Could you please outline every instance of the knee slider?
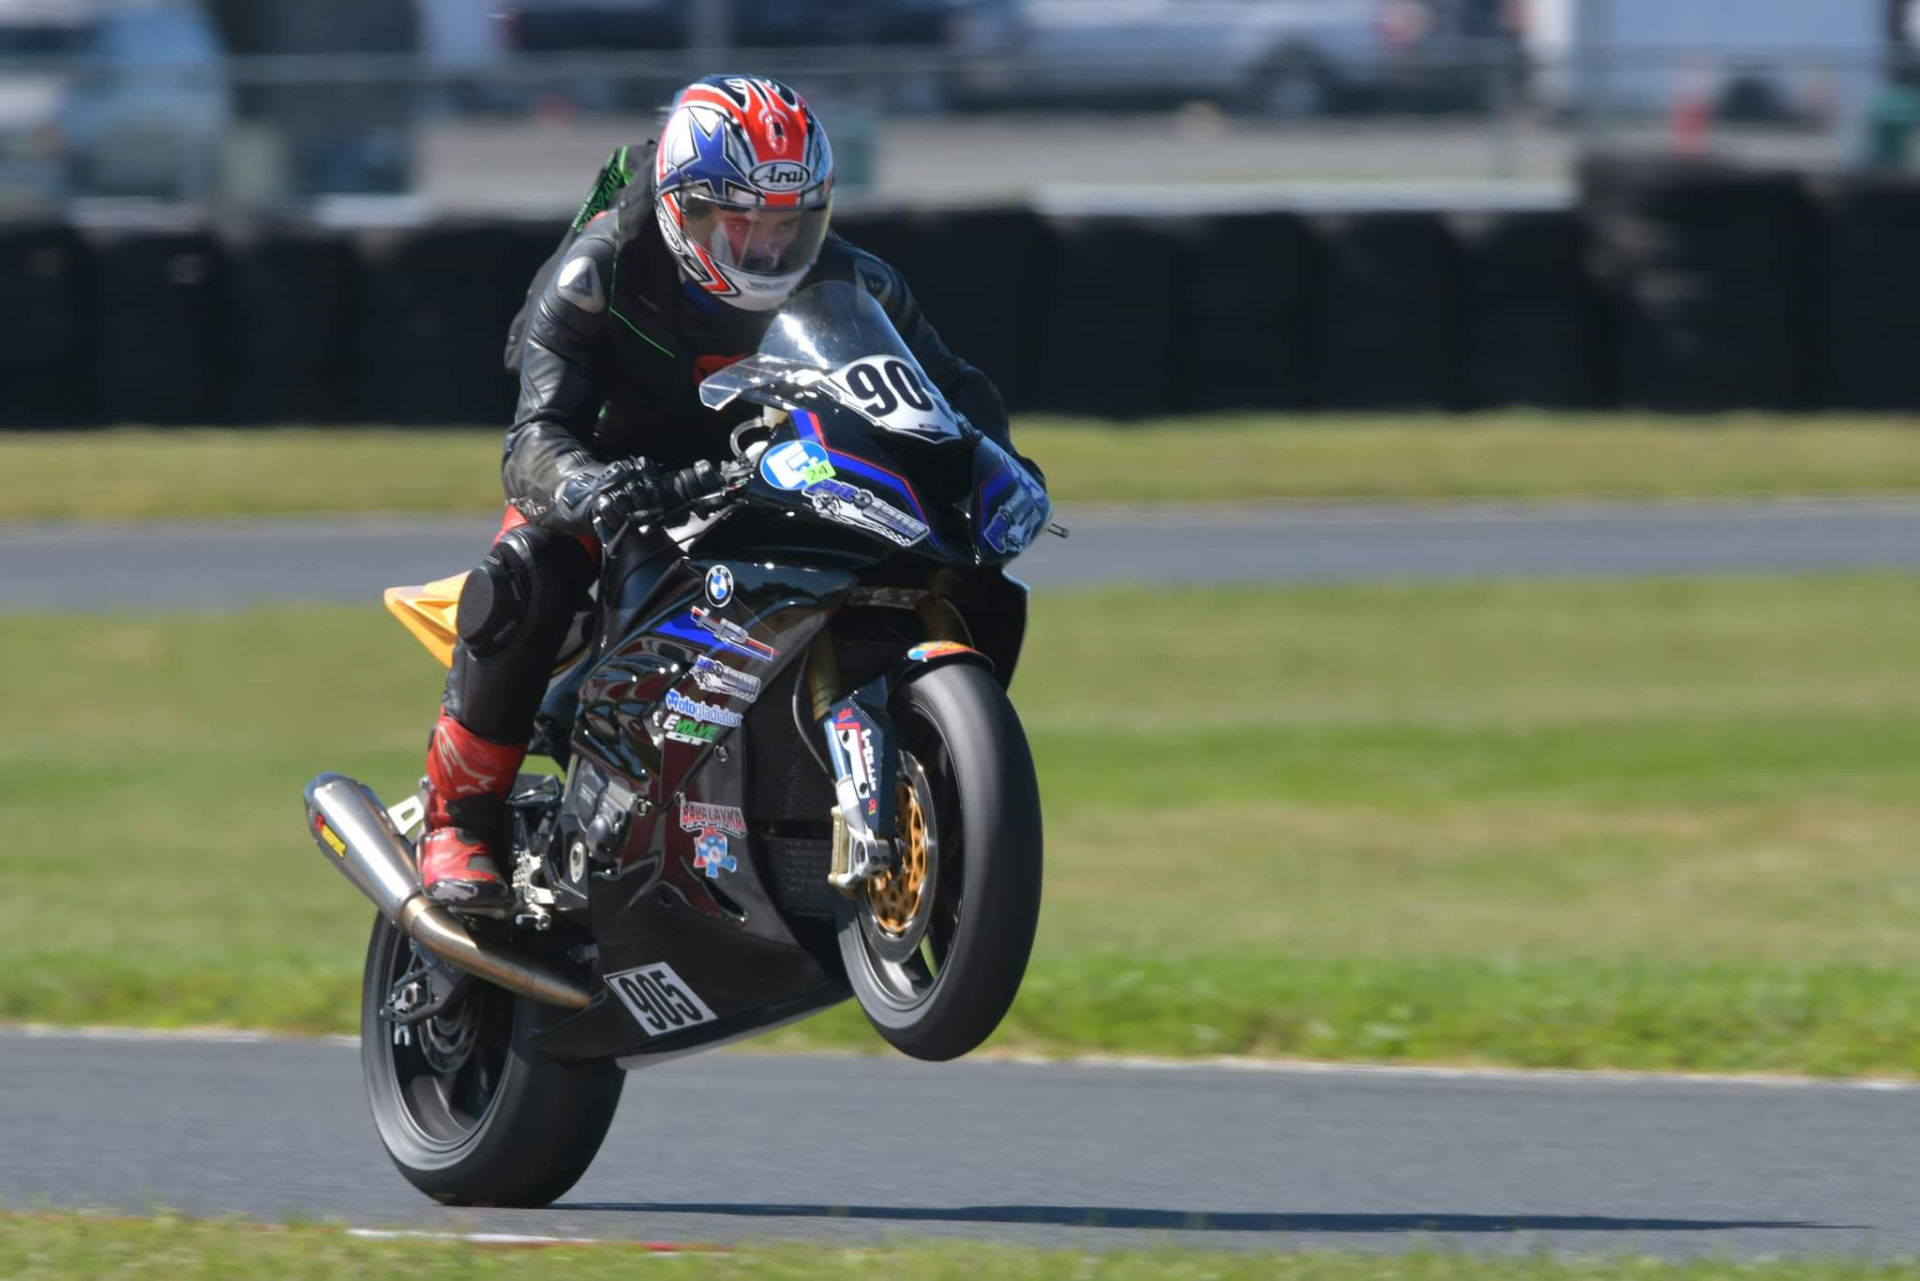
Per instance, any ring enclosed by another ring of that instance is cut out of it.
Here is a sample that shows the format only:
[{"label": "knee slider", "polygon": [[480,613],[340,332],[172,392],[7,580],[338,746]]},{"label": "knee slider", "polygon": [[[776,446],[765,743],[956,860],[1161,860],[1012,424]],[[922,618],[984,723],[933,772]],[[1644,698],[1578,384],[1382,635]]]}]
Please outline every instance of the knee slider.
[{"label": "knee slider", "polygon": [[546,615],[572,611],[575,596],[585,588],[582,566],[590,573],[591,561],[577,542],[563,535],[523,526],[507,532],[496,542],[490,554],[464,585],[455,622],[459,637],[476,659],[494,658],[519,647],[548,620]]}]

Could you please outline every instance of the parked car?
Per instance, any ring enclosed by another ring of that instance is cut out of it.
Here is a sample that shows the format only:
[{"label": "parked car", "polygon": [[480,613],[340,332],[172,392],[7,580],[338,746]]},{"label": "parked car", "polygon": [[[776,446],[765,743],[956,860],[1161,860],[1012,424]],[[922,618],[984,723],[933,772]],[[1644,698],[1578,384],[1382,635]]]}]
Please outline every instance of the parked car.
[{"label": "parked car", "polygon": [[1498,8],[1486,0],[994,0],[968,15],[958,47],[970,57],[953,83],[954,97],[973,105],[1043,102],[1135,103],[1143,106],[1209,98],[1269,116],[1294,119],[1361,104],[1439,106],[1477,100],[1493,82],[1493,73],[1510,60],[1511,35],[1488,17]]},{"label": "parked car", "polygon": [[31,0],[0,0],[0,58],[10,69],[0,76],[0,209],[18,209],[46,205],[58,199],[63,185],[62,140],[58,117],[68,78],[57,69],[62,61],[75,57],[86,35],[86,13],[70,5],[36,3]]},{"label": "parked car", "polygon": [[76,51],[84,67],[68,81],[58,120],[65,145],[69,189],[77,194],[150,196],[177,199],[204,199],[213,194],[217,183],[220,146],[231,121],[230,98],[221,64],[222,48],[210,22],[198,7],[184,2],[102,8]]}]

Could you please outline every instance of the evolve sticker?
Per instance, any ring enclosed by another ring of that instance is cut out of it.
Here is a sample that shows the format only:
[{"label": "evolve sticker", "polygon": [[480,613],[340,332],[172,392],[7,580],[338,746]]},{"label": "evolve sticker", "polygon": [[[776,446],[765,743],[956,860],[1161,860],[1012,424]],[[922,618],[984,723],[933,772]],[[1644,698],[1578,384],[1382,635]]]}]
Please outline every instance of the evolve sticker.
[{"label": "evolve sticker", "polygon": [[807,486],[803,492],[817,513],[826,519],[879,535],[903,547],[913,546],[927,537],[928,526],[881,499],[867,489],[850,485],[838,480],[827,480]]},{"label": "evolve sticker", "polygon": [[770,448],[763,453],[759,466],[760,474],[770,485],[785,491],[797,491],[835,476],[827,451],[821,444],[808,440],[794,440]]},{"label": "evolve sticker", "polygon": [[700,606],[691,606],[687,611],[659,625],[655,632],[707,647],[718,647],[753,659],[770,660],[778,657],[779,651],[752,638],[745,627],[723,618]]},{"label": "evolve sticker", "polygon": [[650,1037],[668,1034],[715,1020],[716,1015],[666,963],[662,962],[610,974],[604,980],[627,1008],[642,1031]]},{"label": "evolve sticker", "polygon": [[738,727],[742,722],[742,715],[723,706],[692,699],[674,689],[668,689],[665,698],[665,704],[668,709],[699,721],[728,728]]},{"label": "evolve sticker", "polygon": [[980,652],[969,646],[951,641],[934,641],[915,645],[907,651],[907,658],[912,661],[924,661],[953,654]]},{"label": "evolve sticker", "polygon": [[741,698],[750,702],[758,697],[761,689],[761,681],[759,677],[740,671],[703,655],[696,659],[693,670],[694,681],[704,691]]},{"label": "evolve sticker", "polygon": [[737,837],[743,837],[748,833],[742,809],[733,806],[687,801],[683,801],[679,812],[679,821],[682,831],[695,831],[705,829],[718,830]]},{"label": "evolve sticker", "polygon": [[717,879],[722,871],[731,872],[737,870],[738,860],[729,851],[728,836],[710,828],[695,841],[695,856],[693,861],[695,868],[704,871],[708,879]]},{"label": "evolve sticker", "polygon": [[700,722],[684,716],[668,717],[664,727],[665,737],[670,740],[701,746],[711,745],[721,734],[721,726]]},{"label": "evolve sticker", "polygon": [[717,564],[710,568],[705,576],[704,587],[707,601],[716,608],[723,608],[732,600],[734,592],[734,580],[730,568],[723,564]]}]

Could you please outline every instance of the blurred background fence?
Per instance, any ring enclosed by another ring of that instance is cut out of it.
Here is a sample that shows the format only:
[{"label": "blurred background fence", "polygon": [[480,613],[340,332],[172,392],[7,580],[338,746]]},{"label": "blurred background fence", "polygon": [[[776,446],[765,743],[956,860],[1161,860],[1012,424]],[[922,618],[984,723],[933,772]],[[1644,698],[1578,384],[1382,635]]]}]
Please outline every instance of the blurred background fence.
[{"label": "blurred background fence", "polygon": [[1920,104],[1912,55],[1920,8],[1908,0],[854,0],[503,0],[0,0],[0,422],[38,426],[115,422],[501,422],[512,402],[499,362],[505,323],[608,151],[645,140],[674,86],[719,67],[786,76],[810,96],[831,131],[842,171],[837,221],[844,234],[899,264],[952,344],[995,374],[1017,408],[1119,416],[1242,408],[1920,407],[1920,376],[1900,348],[1920,331],[1920,184],[1906,176]]}]

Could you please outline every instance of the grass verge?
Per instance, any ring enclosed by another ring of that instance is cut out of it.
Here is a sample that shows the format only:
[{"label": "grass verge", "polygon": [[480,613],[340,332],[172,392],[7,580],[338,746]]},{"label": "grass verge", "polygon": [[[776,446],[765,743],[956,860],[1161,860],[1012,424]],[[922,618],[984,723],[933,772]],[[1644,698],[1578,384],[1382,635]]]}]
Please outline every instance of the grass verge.
[{"label": "grass verge", "polygon": [[[1896,418],[1588,416],[1516,413],[1500,415],[1294,418],[1274,415],[1158,421],[1123,427],[1081,420],[1025,418],[1014,427],[1019,444],[1046,468],[1056,499],[1066,503],[1247,501],[1278,498],[1347,499],[1763,496],[1785,494],[1920,493],[1920,432]],[[0,521],[190,517],[376,510],[439,511],[495,507],[499,502],[500,431],[339,428],[263,430],[135,430],[0,434],[0,473],[24,480],[0,492]]]},{"label": "grass verge", "polygon": [[1805,1260],[1663,1262],[1649,1259],[1483,1256],[1426,1248],[1390,1258],[1369,1254],[1188,1251],[1168,1248],[1089,1252],[1033,1249],[957,1242],[899,1243],[864,1249],[770,1246],[684,1254],[650,1265],[648,1251],[625,1243],[492,1246],[435,1240],[367,1240],[323,1227],[274,1228],[169,1217],[118,1219],[68,1214],[0,1216],[0,1274],[19,1281],[56,1281],[100,1277],[186,1281],[268,1276],[297,1281],[357,1281],[368,1276],[476,1281],[492,1278],[566,1277],[571,1281],[610,1281],[665,1267],[673,1278],[752,1278],[759,1281],[972,1281],[980,1277],[1061,1281],[1361,1281],[1388,1276],[1404,1281],[1592,1281],[1629,1275],[1675,1281],[1909,1281],[1920,1277],[1920,1263]]},{"label": "grass verge", "polygon": [[[1040,597],[1015,694],[1034,744],[1048,810],[1047,901],[1030,979],[997,1044],[1045,1052],[1268,1053],[1376,1060],[1895,1074],[1920,1073],[1919,865],[1920,685],[1910,656],[1920,597],[1903,575],[1868,575],[1061,594]],[[11,889],[33,905],[0,939],[0,1018],[351,1030],[368,909],[318,858],[297,821],[299,785],[320,768],[347,769],[389,794],[410,787],[438,694],[438,669],[374,608],[305,607],[166,619],[0,618],[0,699],[17,729],[0,749]],[[845,1007],[775,1037],[786,1046],[879,1044]]]}]

